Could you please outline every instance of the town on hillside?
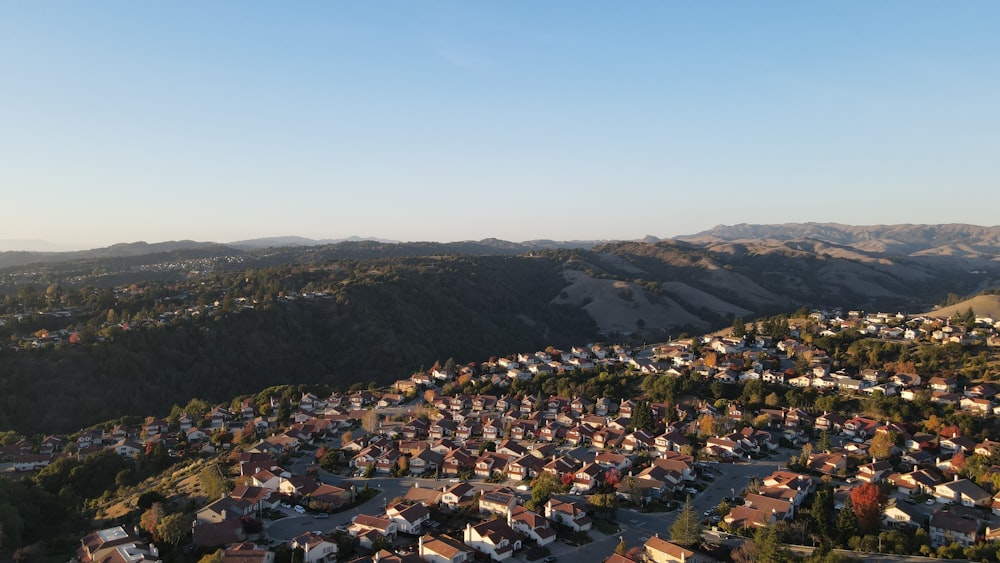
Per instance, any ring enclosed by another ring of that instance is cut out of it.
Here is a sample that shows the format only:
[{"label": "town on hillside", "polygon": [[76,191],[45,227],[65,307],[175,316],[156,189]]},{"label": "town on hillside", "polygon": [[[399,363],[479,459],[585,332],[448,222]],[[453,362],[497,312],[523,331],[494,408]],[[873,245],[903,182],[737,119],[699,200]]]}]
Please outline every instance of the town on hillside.
[{"label": "town on hillside", "polygon": [[[866,553],[907,554],[996,561],[1000,543],[1000,428],[996,354],[1000,347],[1000,322],[970,314],[941,318],[813,310],[806,316],[735,323],[725,334],[676,339],[642,347],[598,344],[521,353],[460,366],[451,360],[385,387],[321,393],[285,386],[216,406],[196,400],[164,417],[103,425],[73,434],[36,437],[6,435],[0,454],[4,478],[61,494],[98,465],[117,468],[106,490],[86,497],[95,529],[77,540],[75,558],[81,563],[188,561],[247,563],[541,561],[636,563],[866,559]],[[40,555],[6,537],[1,545],[26,562]]]}]

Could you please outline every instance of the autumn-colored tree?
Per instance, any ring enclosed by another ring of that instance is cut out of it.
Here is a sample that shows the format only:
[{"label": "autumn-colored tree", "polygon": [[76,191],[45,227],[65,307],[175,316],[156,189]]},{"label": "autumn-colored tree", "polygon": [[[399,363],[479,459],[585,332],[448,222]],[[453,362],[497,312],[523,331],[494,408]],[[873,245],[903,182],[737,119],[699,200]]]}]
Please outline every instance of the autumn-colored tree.
[{"label": "autumn-colored tree", "polygon": [[574,481],[574,475],[571,471],[566,473],[564,473],[560,480],[561,484],[566,487],[571,486]]},{"label": "autumn-colored tree", "polygon": [[965,468],[967,461],[964,451],[962,449],[958,449],[955,454],[951,457],[950,464],[952,469],[955,473],[959,473]]},{"label": "autumn-colored tree", "polygon": [[898,439],[898,433],[891,431],[881,431],[876,433],[872,440],[871,444],[869,448],[869,453],[873,458],[881,460],[886,459],[890,457]]},{"label": "autumn-colored tree", "polygon": [[704,414],[699,417],[698,422],[698,431],[701,436],[712,436],[715,429],[715,418],[709,414]]},{"label": "autumn-colored tree", "polygon": [[620,540],[618,544],[615,549],[615,553],[621,556],[625,556],[628,550],[628,547],[624,540],[622,536],[620,536]]},{"label": "autumn-colored tree", "polygon": [[361,425],[364,430],[369,433],[373,433],[379,428],[380,422],[380,417],[378,411],[374,409],[370,409],[362,416]]},{"label": "autumn-colored tree", "polygon": [[434,389],[427,389],[424,393],[424,399],[426,403],[433,403],[437,396],[437,391]]},{"label": "autumn-colored tree", "polygon": [[936,414],[932,414],[923,422],[923,426],[926,431],[930,433],[937,434],[941,430],[942,426],[942,422]]},{"label": "autumn-colored tree", "polygon": [[615,468],[610,468],[605,474],[605,482],[609,485],[613,487],[617,487],[621,480],[621,476],[620,471]]},{"label": "autumn-colored tree", "polygon": [[717,365],[718,361],[718,355],[714,352],[706,352],[703,357],[704,365],[713,367]]},{"label": "autumn-colored tree", "polygon": [[353,437],[352,432],[348,430],[343,432],[341,436],[341,442],[342,446],[345,446],[353,441]]},{"label": "autumn-colored tree", "polygon": [[877,532],[879,524],[887,499],[885,492],[877,484],[866,482],[852,489],[850,496],[852,508],[857,518],[859,529],[864,534]]},{"label": "autumn-colored tree", "polygon": [[162,504],[156,501],[150,508],[143,512],[140,519],[140,527],[149,533],[153,536],[154,541],[158,541],[159,538],[157,529],[165,515]]}]

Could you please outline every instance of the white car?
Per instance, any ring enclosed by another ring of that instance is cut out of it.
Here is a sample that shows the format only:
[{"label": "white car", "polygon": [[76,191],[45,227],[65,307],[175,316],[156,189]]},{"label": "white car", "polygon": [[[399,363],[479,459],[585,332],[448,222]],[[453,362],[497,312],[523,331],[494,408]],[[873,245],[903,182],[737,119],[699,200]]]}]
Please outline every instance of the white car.
[{"label": "white car", "polygon": [[305,514],[306,512],[305,508],[300,505],[296,505],[293,510],[300,514]]}]

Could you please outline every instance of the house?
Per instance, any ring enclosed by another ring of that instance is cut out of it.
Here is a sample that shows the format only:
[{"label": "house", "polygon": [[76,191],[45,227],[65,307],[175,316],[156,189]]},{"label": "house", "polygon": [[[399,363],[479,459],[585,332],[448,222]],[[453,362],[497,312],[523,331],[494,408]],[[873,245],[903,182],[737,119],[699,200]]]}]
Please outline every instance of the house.
[{"label": "house", "polygon": [[760,508],[747,506],[733,506],[730,511],[723,519],[731,529],[762,527],[772,525],[776,523],[777,519],[775,514]]},{"label": "house", "polygon": [[973,482],[967,479],[960,479],[956,475],[954,480],[938,484],[934,489],[934,495],[936,502],[944,504],[950,504],[954,503],[966,506],[990,506],[992,502],[991,495]]},{"label": "house", "polygon": [[521,549],[521,542],[520,535],[509,526],[505,519],[495,518],[495,519],[483,522],[475,526],[470,523],[467,524],[464,533],[464,544],[481,553],[489,555],[493,561],[502,561],[511,557],[516,549]]},{"label": "house", "polygon": [[974,545],[978,538],[978,523],[974,520],[968,520],[950,512],[936,511],[931,515],[929,527],[931,543],[935,547],[954,542],[966,547]]},{"label": "house", "polygon": [[399,532],[414,535],[420,534],[423,523],[430,519],[430,513],[428,509],[425,505],[418,503],[409,505],[402,503],[396,503],[386,508],[386,518],[395,523]]},{"label": "house", "polygon": [[680,546],[660,538],[658,534],[654,534],[654,536],[649,538],[644,545],[644,552],[647,562],[658,563],[715,563],[715,559],[703,554]]},{"label": "house", "polygon": [[229,520],[237,520],[242,517],[254,512],[256,506],[252,503],[241,499],[236,499],[230,496],[226,496],[211,503],[203,507],[196,512],[196,523],[203,524],[217,523]]},{"label": "house", "polygon": [[858,468],[857,478],[861,481],[876,483],[885,479],[892,471],[892,465],[886,461],[873,461],[873,462],[863,465]]},{"label": "house", "polygon": [[293,549],[303,549],[303,563],[323,563],[336,561],[338,550],[338,544],[327,540],[322,535],[312,532],[307,532],[294,538],[291,543]]},{"label": "house", "polygon": [[599,485],[604,472],[603,468],[595,463],[589,463],[575,472],[573,482],[573,487],[578,491],[589,491]]},{"label": "house", "polygon": [[920,527],[927,517],[919,510],[915,507],[907,504],[902,504],[894,502],[890,502],[883,511],[883,524],[888,527],[896,527],[915,528]]},{"label": "house", "polygon": [[508,514],[508,523],[514,531],[521,533],[535,541],[540,547],[554,542],[556,538],[556,532],[549,524],[548,520],[542,516],[521,506],[517,506]]},{"label": "house", "polygon": [[266,549],[259,547],[252,542],[242,542],[244,543],[235,544],[226,549],[222,555],[222,563],[273,563],[275,558],[275,553]]},{"label": "house", "polygon": [[353,520],[348,529],[349,534],[356,537],[373,531],[391,540],[395,538],[398,531],[397,524],[387,518],[383,518],[372,516],[365,514],[358,514]]},{"label": "house", "polygon": [[577,532],[590,530],[592,526],[592,520],[587,516],[585,511],[573,502],[563,502],[556,499],[550,499],[545,506],[545,517],[552,521],[567,526]]},{"label": "house", "polygon": [[437,537],[426,535],[420,537],[418,541],[418,554],[426,563],[462,563],[473,560],[475,551],[459,541],[443,535]]},{"label": "house", "polygon": [[479,501],[480,513],[489,514],[501,515],[506,517],[518,503],[518,498],[514,491],[505,487],[501,487],[490,491],[484,491],[480,496]]},{"label": "house", "polygon": [[157,547],[153,545],[142,542],[139,538],[128,533],[123,526],[119,526],[93,532],[81,538],[80,545],[77,549],[77,555],[82,563],[160,563]]},{"label": "house", "polygon": [[774,498],[758,494],[751,493],[745,496],[745,506],[758,509],[771,514],[777,519],[781,519],[790,521],[794,515],[795,505],[789,500]]},{"label": "house", "polygon": [[474,488],[466,482],[461,482],[444,489],[441,496],[441,503],[447,507],[451,508],[455,508],[461,503],[473,499],[475,492]]}]

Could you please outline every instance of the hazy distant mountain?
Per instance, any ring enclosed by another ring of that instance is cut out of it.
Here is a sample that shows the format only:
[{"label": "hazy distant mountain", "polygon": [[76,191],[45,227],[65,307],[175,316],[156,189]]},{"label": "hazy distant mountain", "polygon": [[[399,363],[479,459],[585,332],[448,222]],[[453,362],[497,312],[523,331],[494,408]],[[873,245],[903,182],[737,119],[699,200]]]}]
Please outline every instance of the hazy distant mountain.
[{"label": "hazy distant mountain", "polygon": [[994,258],[1000,255],[1000,226],[988,227],[964,224],[918,225],[910,224],[855,226],[832,223],[794,223],[775,225],[743,224],[728,226],[721,225],[694,235],[680,236],[677,240],[704,244],[722,241],[763,240],[789,241],[811,239],[850,247],[865,251],[894,255],[914,256],[919,255],[975,258],[980,257]]},{"label": "hazy distant mountain", "polygon": [[339,239],[313,239],[297,236],[281,236],[279,237],[267,237],[244,240],[227,243],[228,246],[245,250],[252,250],[269,248],[284,247],[318,246],[336,244],[343,242],[372,241],[384,243],[393,243],[397,241],[372,237],[361,237],[355,236]]},{"label": "hazy distant mountain", "polygon": [[37,239],[0,239],[0,252],[10,251],[17,252],[64,252],[68,251],[79,250],[80,246],[53,243],[48,241]]},{"label": "hazy distant mountain", "polygon": [[154,257],[160,254],[193,251],[200,257],[215,255],[238,254],[243,251],[215,243],[185,240],[183,241],[168,241],[156,243],[138,242],[116,244],[108,247],[86,250],[63,252],[0,252],[0,268],[13,267],[44,263],[48,264],[88,260],[115,258],[132,258],[144,256]]}]

